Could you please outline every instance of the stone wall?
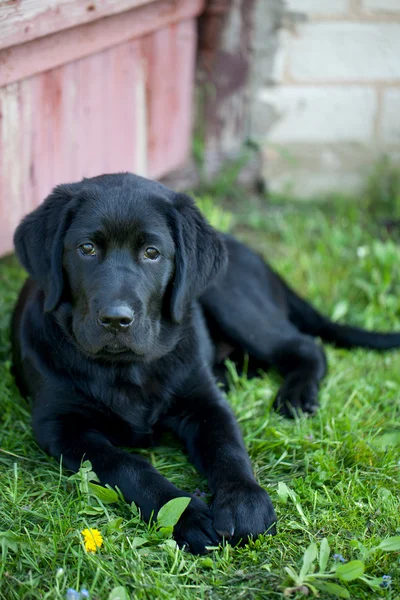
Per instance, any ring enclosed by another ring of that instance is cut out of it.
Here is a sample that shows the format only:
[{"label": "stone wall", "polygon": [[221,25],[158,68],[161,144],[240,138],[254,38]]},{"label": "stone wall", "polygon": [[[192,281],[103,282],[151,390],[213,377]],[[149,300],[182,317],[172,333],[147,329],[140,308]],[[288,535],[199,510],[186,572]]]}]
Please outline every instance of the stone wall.
[{"label": "stone wall", "polygon": [[[287,0],[279,34],[278,50],[275,54],[272,75],[264,81],[258,75],[253,85],[250,136],[262,143],[264,159],[264,175],[271,190],[290,191],[303,197],[334,190],[354,192],[359,190],[371,166],[383,152],[389,154],[395,163],[400,163],[400,0]],[[262,14],[270,2],[261,0],[258,5],[260,18],[256,26],[257,40],[268,28]],[[262,58],[256,58],[260,67]]]}]

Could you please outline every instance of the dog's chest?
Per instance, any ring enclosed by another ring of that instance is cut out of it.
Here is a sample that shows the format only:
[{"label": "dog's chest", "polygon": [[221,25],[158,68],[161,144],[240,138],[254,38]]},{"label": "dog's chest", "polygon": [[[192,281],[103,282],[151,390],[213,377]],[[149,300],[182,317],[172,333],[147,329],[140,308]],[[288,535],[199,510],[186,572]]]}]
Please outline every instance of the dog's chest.
[{"label": "dog's chest", "polygon": [[169,396],[161,384],[154,378],[145,377],[139,370],[132,369],[126,372],[109,373],[110,377],[107,385],[95,385],[95,394],[108,417],[106,425],[110,440],[117,445],[124,445],[138,447],[147,447],[152,445],[157,441],[158,433],[157,425],[161,416],[169,405]]}]

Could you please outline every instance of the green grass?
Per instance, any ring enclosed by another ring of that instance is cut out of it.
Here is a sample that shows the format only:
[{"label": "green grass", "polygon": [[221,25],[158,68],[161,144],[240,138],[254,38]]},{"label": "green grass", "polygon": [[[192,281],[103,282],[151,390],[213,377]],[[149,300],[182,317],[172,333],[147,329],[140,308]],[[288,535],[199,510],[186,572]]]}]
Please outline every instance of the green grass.
[{"label": "green grass", "polygon": [[[123,586],[131,599],[284,598],[284,588],[295,586],[284,568],[290,567],[299,573],[306,547],[327,537],[331,550],[349,560],[363,559],[368,577],[392,576],[392,584],[389,588],[371,590],[364,581],[336,582],[348,589],[351,599],[400,598],[399,552],[376,551],[369,554],[361,547],[374,548],[385,538],[400,535],[400,463],[399,352],[381,354],[359,350],[350,352],[328,348],[329,371],[321,390],[321,409],[316,417],[289,422],[271,412],[271,404],[280,381],[273,372],[249,381],[233,372],[229,399],[240,422],[258,481],[271,493],[279,518],[279,533],[275,538],[263,537],[238,550],[227,546],[204,557],[195,557],[176,549],[162,534],[142,523],[133,508],[121,502],[105,505],[79,488],[83,488],[36,446],[31,434],[28,404],[19,396],[10,374],[8,325],[11,309],[24,275],[13,260],[1,262],[0,305],[0,526],[1,532],[0,599],[65,599],[67,588],[88,588],[92,599],[107,600],[114,587]],[[290,282],[329,316],[356,324],[387,330],[400,329],[400,248],[366,217],[364,206],[338,201],[330,205],[253,202],[243,195],[231,219],[214,210],[207,199],[202,203],[210,218],[226,227],[233,226],[237,235],[262,252]],[[144,453],[159,470],[181,488],[207,490],[206,482],[198,475],[174,441]],[[87,527],[100,529],[105,543],[97,554],[86,554],[79,531]],[[294,592],[292,598],[303,598],[304,588]],[[319,597],[331,598],[325,591]]]}]

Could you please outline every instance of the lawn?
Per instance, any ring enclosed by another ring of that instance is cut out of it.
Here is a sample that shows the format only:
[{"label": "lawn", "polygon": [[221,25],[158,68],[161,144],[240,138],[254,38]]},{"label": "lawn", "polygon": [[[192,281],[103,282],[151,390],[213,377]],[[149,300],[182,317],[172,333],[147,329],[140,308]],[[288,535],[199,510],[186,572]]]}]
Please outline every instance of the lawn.
[{"label": "lawn", "polygon": [[[316,417],[287,421],[270,410],[280,380],[274,373],[262,374],[259,379],[248,380],[232,371],[229,399],[240,422],[258,481],[271,493],[279,519],[279,532],[275,538],[265,536],[238,550],[227,545],[198,558],[175,548],[167,533],[141,523],[134,507],[119,502],[105,504],[91,492],[84,470],[77,480],[37,448],[31,433],[28,404],[19,395],[10,374],[9,317],[24,275],[13,258],[0,262],[0,461],[1,475],[0,498],[0,599],[66,599],[68,588],[89,590],[91,599],[229,599],[301,598],[328,583],[332,592],[355,600],[383,597],[394,600],[400,598],[400,566],[396,540],[390,547],[384,539],[400,535],[400,368],[400,351],[382,354],[360,350],[349,352],[328,347],[329,371],[321,390],[321,408]],[[249,199],[244,195],[228,203],[235,217],[215,209],[207,197],[199,202],[213,222],[230,229],[265,255],[287,280],[332,318],[371,328],[386,330],[400,329],[400,248],[362,202],[333,200],[328,204]],[[175,440],[166,440],[162,446],[142,453],[179,487],[208,493],[206,482],[193,469]],[[86,553],[80,531],[96,527],[105,541],[97,553]],[[319,592],[321,598],[332,598],[327,588]],[[329,577],[319,577],[319,561]],[[320,556],[313,562],[316,544]],[[327,542],[332,553],[327,559]],[[300,577],[304,554],[306,563]]]}]

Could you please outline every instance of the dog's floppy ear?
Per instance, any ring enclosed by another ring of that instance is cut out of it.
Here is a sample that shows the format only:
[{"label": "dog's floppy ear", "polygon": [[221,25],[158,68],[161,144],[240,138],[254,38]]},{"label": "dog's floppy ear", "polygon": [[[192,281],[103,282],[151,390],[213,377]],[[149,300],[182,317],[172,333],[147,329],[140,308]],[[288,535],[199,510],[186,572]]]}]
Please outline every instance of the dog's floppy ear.
[{"label": "dog's floppy ear", "polygon": [[190,197],[183,194],[176,194],[174,204],[174,215],[172,221],[172,229],[175,245],[175,270],[171,298],[171,312],[172,320],[176,323],[181,323],[185,313],[192,301],[200,296],[206,289],[226,267],[228,258],[227,250],[220,234],[212,228],[201,214]]},{"label": "dog's floppy ear", "polygon": [[62,269],[63,251],[63,240],[70,221],[75,202],[73,194],[73,185],[61,185],[56,187],[41,205],[25,217],[17,228],[14,235],[14,244],[18,258],[31,277],[38,283],[45,293],[44,310],[49,311],[54,310],[59,302],[63,289],[63,273]]}]

